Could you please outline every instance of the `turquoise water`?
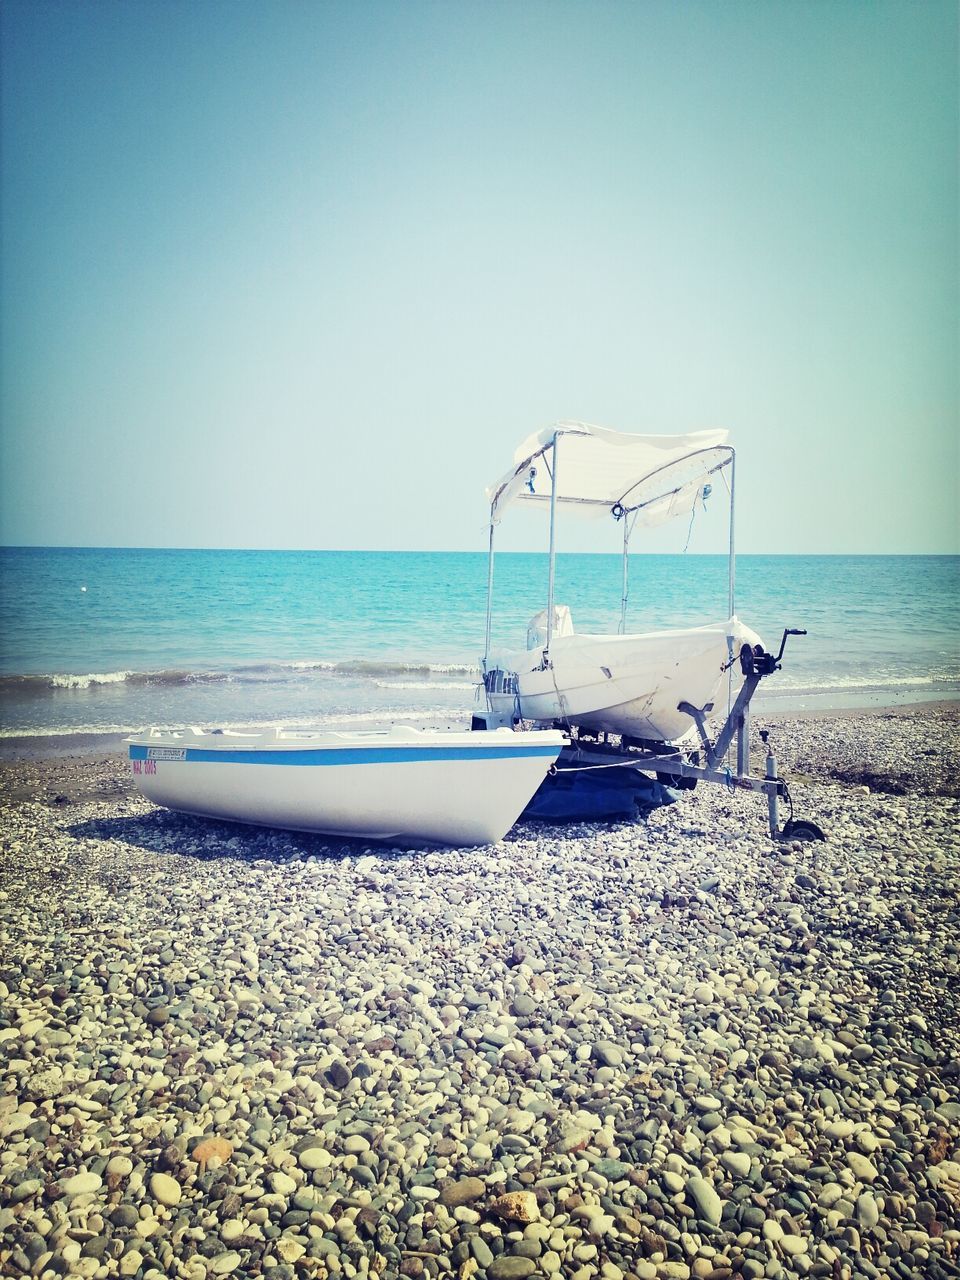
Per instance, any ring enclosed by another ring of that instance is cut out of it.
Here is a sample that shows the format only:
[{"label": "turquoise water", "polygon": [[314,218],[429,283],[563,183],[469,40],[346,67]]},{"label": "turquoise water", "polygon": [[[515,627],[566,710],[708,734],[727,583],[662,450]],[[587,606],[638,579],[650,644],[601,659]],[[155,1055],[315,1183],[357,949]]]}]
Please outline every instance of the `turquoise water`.
[{"label": "turquoise water", "polygon": [[[0,550],[0,724],[3,735],[132,730],[151,724],[339,723],[415,715],[467,715],[472,708],[485,624],[487,561],[483,553],[298,552],[8,548]],[[806,627],[809,636],[790,641],[783,670],[762,685],[762,702],[780,707],[873,705],[960,695],[960,557],[858,557],[740,556],[737,565],[737,612],[775,648],[784,626]],[[726,616],[727,560],[719,555],[632,556],[628,630],[651,630],[719,620]],[[617,630],[622,579],[619,555],[559,555],[556,600],[568,604],[580,631]],[[496,560],[494,648],[523,648],[528,618],[546,603],[546,555],[512,553]]]}]

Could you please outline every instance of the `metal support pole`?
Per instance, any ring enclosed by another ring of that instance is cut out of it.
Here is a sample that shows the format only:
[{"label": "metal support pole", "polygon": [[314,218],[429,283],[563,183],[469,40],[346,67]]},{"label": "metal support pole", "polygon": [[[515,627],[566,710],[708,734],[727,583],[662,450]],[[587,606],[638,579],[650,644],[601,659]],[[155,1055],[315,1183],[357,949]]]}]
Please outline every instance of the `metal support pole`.
[{"label": "metal support pole", "polygon": [[770,747],[768,747],[765,775],[769,785],[767,786],[768,812],[770,834],[772,839],[777,839],[779,834],[778,791],[778,780],[776,760]]},{"label": "metal support pole", "polygon": [[685,701],[681,701],[678,705],[678,710],[691,716],[695,722],[702,747],[703,746],[708,763],[712,767],[716,762],[712,745],[709,739],[706,726],[706,716],[713,708],[713,703],[708,703],[702,708],[697,708]]},{"label": "metal support pole", "polygon": [[733,617],[735,613],[735,478],[736,458],[735,451],[731,450],[730,475],[730,509],[729,532],[728,573],[728,617]]},{"label": "metal support pole", "polygon": [[543,655],[544,667],[549,663],[549,651],[552,639],[553,629],[555,570],[555,533],[557,490],[557,466],[559,433],[554,434],[552,452],[552,477],[550,507],[549,554],[547,614],[546,642]]},{"label": "metal support pole", "polygon": [[741,777],[749,775],[750,771],[750,715],[749,702],[743,708],[739,719],[737,743],[737,774]]},{"label": "metal support pole", "polygon": [[484,664],[484,674],[488,670],[491,640],[492,618],[492,598],[494,567],[494,533],[495,527],[493,519],[493,511],[491,508],[491,518],[489,530],[488,561],[487,598],[485,636]]},{"label": "metal support pole", "polygon": [[746,677],[737,698],[716,742],[715,747],[716,758],[718,761],[726,756],[743,714],[753,696],[761,677],[755,673]]},{"label": "metal support pole", "polygon": [[623,535],[622,593],[620,622],[619,627],[619,634],[625,634],[626,613],[628,598],[628,560],[629,540],[628,517],[626,512],[623,517],[624,530]]},{"label": "metal support pole", "polygon": [[[735,475],[736,459],[735,450],[731,449],[730,472],[729,546],[728,553],[728,618],[732,619],[735,614]],[[732,635],[728,635],[728,662],[730,666],[728,677],[728,695],[727,702],[729,715],[733,698],[733,681],[734,641]]]}]

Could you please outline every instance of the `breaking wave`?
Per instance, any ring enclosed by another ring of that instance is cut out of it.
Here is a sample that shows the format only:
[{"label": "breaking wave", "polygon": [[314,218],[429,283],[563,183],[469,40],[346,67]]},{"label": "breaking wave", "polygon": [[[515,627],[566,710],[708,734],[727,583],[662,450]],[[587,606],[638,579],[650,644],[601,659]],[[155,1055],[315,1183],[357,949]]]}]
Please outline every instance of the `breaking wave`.
[{"label": "breaking wave", "polygon": [[[369,679],[381,687],[417,688],[428,682],[435,687],[468,688],[480,677],[479,667],[453,664],[356,659],[336,662],[326,660],[244,664],[224,670],[163,669],[152,671],[125,670],[81,673],[67,672],[0,676],[0,694],[80,691],[116,685],[170,687],[198,684],[290,681],[315,673],[337,677]],[[449,678],[458,676],[472,679],[459,681]],[[396,683],[385,680],[396,676]]]},{"label": "breaking wave", "polygon": [[943,672],[920,676],[915,675],[877,674],[864,679],[838,674],[824,673],[814,682],[799,676],[792,681],[789,676],[778,675],[776,685],[763,686],[764,693],[772,693],[782,689],[784,694],[815,693],[825,693],[835,691],[898,689],[904,690],[942,687],[946,688],[954,686],[960,678],[957,672]]},{"label": "breaking wave", "polygon": [[105,685],[125,682],[133,673],[129,671],[101,673],[89,673],[85,675],[63,674],[54,675],[50,679],[51,686],[55,688],[88,688],[92,685]]},{"label": "breaking wave", "polygon": [[[430,687],[434,689],[473,690],[479,681],[479,671],[476,680],[471,681],[454,681],[430,680]],[[408,690],[421,690],[424,686],[424,681],[406,681],[376,680],[377,688]]]},{"label": "breaking wave", "polygon": [[207,672],[176,670],[166,670],[142,672],[125,670],[112,672],[31,674],[0,677],[0,693],[26,692],[35,693],[51,692],[63,690],[87,690],[93,688],[117,685],[144,686],[173,686],[204,682],[223,682],[232,679],[230,672]]},{"label": "breaking wave", "polygon": [[[243,719],[232,717],[219,718],[214,721],[199,720],[221,729],[236,730],[252,730],[274,728],[301,729],[341,727],[348,730],[352,727],[364,725],[382,726],[398,722],[411,723],[425,728],[448,725],[452,721],[469,719],[469,708],[462,708],[455,712],[443,707],[418,706],[361,711],[322,712],[308,717],[295,715],[280,718],[254,715]],[[58,738],[67,740],[77,738],[111,738],[144,732],[152,724],[163,725],[169,722],[162,717],[146,723],[130,721],[123,723],[99,722],[20,727],[0,726],[0,743],[9,738],[19,740]],[[186,722],[182,719],[169,721],[170,727],[177,727]]]},{"label": "breaking wave", "polygon": [[423,679],[431,680],[436,676],[473,676],[479,679],[480,671],[479,665],[469,665],[430,663],[410,663],[391,661],[362,659],[331,664],[329,668],[336,674],[365,676],[373,678],[386,676],[411,677],[419,676]]}]

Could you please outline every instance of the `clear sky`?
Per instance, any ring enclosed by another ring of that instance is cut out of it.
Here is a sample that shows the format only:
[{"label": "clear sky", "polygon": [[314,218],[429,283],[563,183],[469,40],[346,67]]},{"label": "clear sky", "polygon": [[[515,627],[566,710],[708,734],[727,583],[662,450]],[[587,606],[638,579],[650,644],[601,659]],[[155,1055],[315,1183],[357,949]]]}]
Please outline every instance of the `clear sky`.
[{"label": "clear sky", "polygon": [[[486,487],[506,469],[521,438],[556,418],[577,418],[628,431],[667,433],[727,425],[738,448],[738,540],[743,551],[958,552],[958,20],[955,0],[579,0],[458,0],[361,3],[223,0],[3,0],[2,21],[2,424],[0,542],[20,544],[483,549]],[[592,526],[566,532],[560,548],[617,549]],[[541,546],[539,531],[505,520],[503,546]],[[655,548],[684,543],[682,529]]]}]

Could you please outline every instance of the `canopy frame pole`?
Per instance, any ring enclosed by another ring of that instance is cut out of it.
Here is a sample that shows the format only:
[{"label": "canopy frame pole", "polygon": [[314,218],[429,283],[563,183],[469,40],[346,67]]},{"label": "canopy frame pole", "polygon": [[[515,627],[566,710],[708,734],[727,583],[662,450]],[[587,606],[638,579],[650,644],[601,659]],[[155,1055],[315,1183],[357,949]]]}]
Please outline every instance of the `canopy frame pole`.
[{"label": "canopy frame pole", "polygon": [[560,433],[556,431],[553,438],[552,453],[549,543],[546,641],[543,652],[543,665],[545,670],[549,665],[549,652],[552,640],[553,628],[555,577],[555,528],[556,522],[558,447]]},{"label": "canopy frame pole", "polygon": [[491,642],[492,622],[492,598],[494,575],[494,534],[495,528],[493,507],[491,507],[491,516],[489,529],[488,560],[487,593],[484,658],[483,663],[484,674],[488,671]]},{"label": "canopy frame pole", "polygon": [[623,535],[622,587],[621,612],[618,634],[625,634],[625,628],[629,586],[628,585],[628,575],[629,533],[628,516],[624,512],[623,521],[624,526]]},{"label": "canopy frame pole", "polygon": [[731,449],[730,468],[730,505],[729,528],[728,577],[728,616],[732,618],[735,613],[735,480],[736,458],[735,450]]},{"label": "canopy frame pole", "polygon": [[[730,467],[730,487],[728,574],[728,618],[733,619],[735,611],[735,477],[736,457],[735,450],[731,448]],[[733,699],[733,688],[734,640],[731,633],[727,635],[728,654],[728,719],[731,714]],[[732,624],[728,630],[732,631]]]}]

